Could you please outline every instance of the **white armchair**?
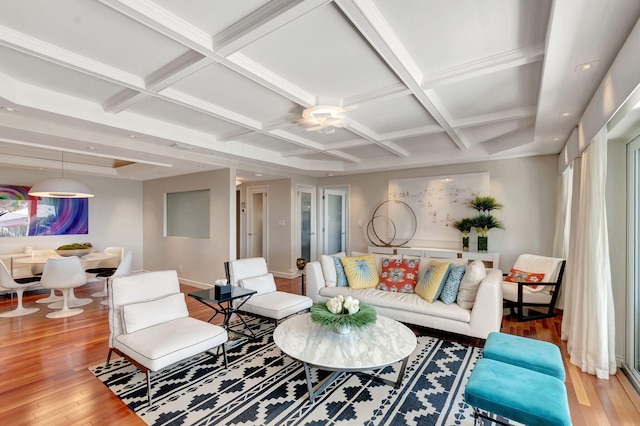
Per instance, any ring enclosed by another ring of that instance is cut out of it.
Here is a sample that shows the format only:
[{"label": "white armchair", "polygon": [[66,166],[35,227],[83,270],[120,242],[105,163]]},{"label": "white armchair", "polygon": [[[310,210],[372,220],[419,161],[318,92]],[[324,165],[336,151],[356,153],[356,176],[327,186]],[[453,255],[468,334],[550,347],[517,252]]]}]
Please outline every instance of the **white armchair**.
[{"label": "white armchair", "polygon": [[311,307],[313,303],[312,299],[306,296],[278,291],[272,274],[268,272],[267,265],[265,259],[261,258],[249,258],[229,261],[227,265],[230,284],[258,291],[258,292],[242,305],[241,311],[257,316],[264,317],[274,320],[277,324],[281,319]]},{"label": "white armchair", "polygon": [[[564,259],[527,254],[523,254],[518,257],[512,269],[503,282],[503,308],[510,308],[510,312],[519,322],[556,316],[555,307],[563,276],[566,262]],[[528,315],[523,314],[525,306],[529,310]],[[510,278],[514,281],[506,281]]]},{"label": "white armchair", "polygon": [[225,368],[227,367],[227,357],[225,343],[228,339],[226,330],[219,326],[190,317],[184,295],[180,290],[176,271],[169,270],[114,277],[109,283],[108,297],[109,303],[109,324],[110,328],[108,365],[113,352],[118,353],[146,374],[149,405],[152,405],[151,380],[150,373],[160,370],[174,363],[222,345]]}]

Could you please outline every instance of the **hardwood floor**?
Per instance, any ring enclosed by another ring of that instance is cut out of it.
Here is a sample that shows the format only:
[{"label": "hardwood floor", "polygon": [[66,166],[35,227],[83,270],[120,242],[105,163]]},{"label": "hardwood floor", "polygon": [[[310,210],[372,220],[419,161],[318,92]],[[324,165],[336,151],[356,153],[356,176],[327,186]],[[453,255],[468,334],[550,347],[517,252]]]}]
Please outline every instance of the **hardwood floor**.
[{"label": "hardwood floor", "polygon": [[[144,423],[88,371],[88,367],[105,361],[108,350],[108,328],[107,307],[95,301],[84,307],[85,313],[65,319],[47,319],[48,307],[38,304],[40,311],[31,315],[15,318],[0,318],[0,334],[2,338],[0,345],[0,418],[3,425],[140,425]],[[503,332],[549,341],[559,345],[564,356],[567,373],[566,383],[574,425],[640,425],[640,399],[621,372],[607,380],[599,380],[567,362],[566,344],[560,340],[560,318],[519,323],[506,318],[503,322]],[[190,297],[186,299],[192,316],[206,321],[210,316],[210,309]],[[300,280],[277,279],[278,289],[300,293]],[[482,342],[427,330],[420,331],[463,343],[477,344]],[[102,289],[99,283],[78,289],[76,293],[81,298]],[[31,307],[37,305],[33,302],[47,293],[39,291],[25,294],[25,305]],[[8,297],[0,296],[0,313],[11,309],[11,302]],[[182,286],[183,293],[196,290],[192,287]]]}]

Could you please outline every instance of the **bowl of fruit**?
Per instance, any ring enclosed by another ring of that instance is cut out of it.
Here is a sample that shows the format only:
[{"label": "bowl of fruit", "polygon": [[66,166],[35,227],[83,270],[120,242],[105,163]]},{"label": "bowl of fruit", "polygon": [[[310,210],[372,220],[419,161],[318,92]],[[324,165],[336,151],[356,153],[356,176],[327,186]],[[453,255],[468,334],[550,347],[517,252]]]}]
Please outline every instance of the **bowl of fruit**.
[{"label": "bowl of fruit", "polygon": [[56,253],[61,256],[67,257],[70,256],[76,256],[81,257],[91,252],[93,248],[90,243],[75,243],[71,244],[63,245],[56,249]]}]

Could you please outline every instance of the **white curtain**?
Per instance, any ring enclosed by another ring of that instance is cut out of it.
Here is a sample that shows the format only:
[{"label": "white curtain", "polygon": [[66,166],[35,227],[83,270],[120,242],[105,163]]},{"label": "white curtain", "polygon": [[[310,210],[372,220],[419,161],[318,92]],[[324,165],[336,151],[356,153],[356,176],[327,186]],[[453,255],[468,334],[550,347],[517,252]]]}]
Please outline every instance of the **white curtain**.
[{"label": "white curtain", "polygon": [[[571,207],[573,187],[573,162],[563,171],[558,187],[555,232],[553,244],[553,256],[557,258],[568,259],[569,249],[571,217]],[[561,287],[557,302],[556,307],[562,309],[564,306],[564,295],[565,289]]]},{"label": "white curtain", "polygon": [[612,292],[606,220],[606,203],[605,196],[607,153],[607,139],[606,128],[602,128],[582,154],[582,160],[579,199],[579,207],[575,243],[571,245],[567,266],[567,275],[564,281],[565,287],[565,303],[562,327],[562,339],[567,341],[567,347],[570,358],[570,362],[580,367],[582,371],[593,374],[602,379],[608,379],[609,375],[616,373],[615,347],[614,309]]}]

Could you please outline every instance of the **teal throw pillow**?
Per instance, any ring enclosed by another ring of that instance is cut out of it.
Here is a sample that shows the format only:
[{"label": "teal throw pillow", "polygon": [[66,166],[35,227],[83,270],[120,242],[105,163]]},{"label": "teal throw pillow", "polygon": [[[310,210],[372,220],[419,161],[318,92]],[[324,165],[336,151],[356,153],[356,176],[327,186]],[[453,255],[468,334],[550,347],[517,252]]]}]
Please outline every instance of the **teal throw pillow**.
[{"label": "teal throw pillow", "polygon": [[339,256],[333,256],[336,272],[337,277],[336,284],[337,287],[348,287],[348,282],[344,267]]},{"label": "teal throw pillow", "polygon": [[450,265],[449,273],[443,286],[440,296],[440,300],[442,300],[445,304],[449,305],[455,302],[457,298],[458,291],[460,283],[464,275],[466,270],[466,265],[458,266]]}]

